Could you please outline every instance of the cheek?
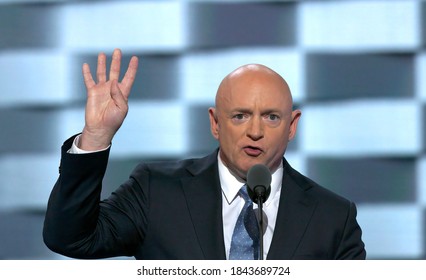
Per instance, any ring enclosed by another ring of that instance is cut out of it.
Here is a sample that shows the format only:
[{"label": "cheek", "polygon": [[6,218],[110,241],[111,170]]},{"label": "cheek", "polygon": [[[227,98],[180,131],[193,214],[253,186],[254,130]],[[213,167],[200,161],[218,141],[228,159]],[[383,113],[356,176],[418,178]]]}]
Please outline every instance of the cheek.
[{"label": "cheek", "polygon": [[285,131],[280,131],[271,135],[271,141],[268,145],[272,148],[276,147],[278,153],[279,152],[283,149],[284,151],[287,146],[289,140],[288,136],[288,130],[283,130]]},{"label": "cheek", "polygon": [[239,130],[227,128],[228,129],[223,129],[224,128],[223,126],[221,131],[220,130],[219,143],[222,149],[227,151],[228,154],[235,153],[239,150],[239,146],[240,141],[242,138],[241,133]]},{"label": "cheek", "polygon": [[236,146],[236,138],[232,133],[228,131],[224,132],[223,131],[220,133],[219,142],[220,144],[229,150]]},{"label": "cheek", "polygon": [[241,139],[241,135],[244,135],[244,126],[242,125],[234,125],[230,122],[227,122],[227,123],[221,126],[220,129],[220,137],[224,139],[228,139],[228,141],[237,141],[240,137]]}]

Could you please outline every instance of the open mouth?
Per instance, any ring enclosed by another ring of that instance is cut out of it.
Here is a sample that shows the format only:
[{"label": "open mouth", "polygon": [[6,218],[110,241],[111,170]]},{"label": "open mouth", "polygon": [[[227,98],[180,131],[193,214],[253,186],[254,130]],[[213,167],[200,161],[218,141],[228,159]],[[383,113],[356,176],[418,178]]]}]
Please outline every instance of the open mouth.
[{"label": "open mouth", "polygon": [[247,146],[243,148],[244,151],[247,155],[255,157],[259,156],[263,151],[260,148],[252,146]]}]

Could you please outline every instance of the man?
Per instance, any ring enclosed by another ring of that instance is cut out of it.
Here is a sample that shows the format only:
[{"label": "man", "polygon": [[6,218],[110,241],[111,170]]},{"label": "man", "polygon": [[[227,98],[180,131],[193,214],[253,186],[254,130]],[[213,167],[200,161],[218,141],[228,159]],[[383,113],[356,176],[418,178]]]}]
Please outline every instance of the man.
[{"label": "man", "polygon": [[245,184],[247,172],[253,165],[261,163],[267,166],[272,174],[271,193],[263,208],[267,218],[267,227],[264,236],[264,256],[268,259],[365,259],[366,254],[361,237],[361,230],[356,220],[356,208],[353,203],[323,188],[294,170],[283,157],[288,143],[295,135],[298,121],[301,115],[299,110],[292,110],[292,99],[289,87],[282,77],[267,67],[255,64],[242,66],[224,78],[218,89],[215,108],[209,108],[209,115],[212,135],[219,141],[219,149],[202,159],[189,159],[177,162],[164,162],[138,165],[127,180],[107,200],[100,201],[101,183],[106,169],[110,145],[115,134],[123,122],[128,110],[127,102],[138,66],[137,58],[133,57],[122,81],[118,82],[122,51],[116,49],[113,54],[108,80],[106,72],[106,55],[99,54],[96,76],[97,83],[93,80],[88,64],[83,64],[83,75],[88,94],[84,129],[81,134],[66,141],[63,146],[59,178],[50,196],[43,233],[45,242],[53,251],[75,258],[103,258],[117,256],[133,256],[138,259],[233,259],[234,229],[241,211],[246,202],[239,191]]}]

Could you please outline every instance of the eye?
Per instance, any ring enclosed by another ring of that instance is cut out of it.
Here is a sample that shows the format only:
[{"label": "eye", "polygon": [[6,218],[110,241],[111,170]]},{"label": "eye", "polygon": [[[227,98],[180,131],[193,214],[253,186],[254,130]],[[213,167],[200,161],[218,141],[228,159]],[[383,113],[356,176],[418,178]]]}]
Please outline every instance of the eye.
[{"label": "eye", "polygon": [[265,121],[271,125],[275,126],[279,124],[281,120],[280,116],[276,114],[270,113],[272,114],[268,114],[264,115],[264,117]]},{"label": "eye", "polygon": [[266,120],[267,119],[269,121],[278,121],[280,120],[280,116],[276,114],[268,114],[264,116]]},{"label": "eye", "polygon": [[241,113],[237,113],[233,115],[232,116],[232,120],[233,122],[239,124],[237,123],[242,123],[246,121],[249,117],[249,115],[247,114]]},{"label": "eye", "polygon": [[237,120],[241,120],[244,119],[244,114],[240,114],[242,113],[238,114],[237,114],[232,117]]},{"label": "eye", "polygon": [[269,114],[268,116],[269,120],[273,121],[278,120],[279,120],[279,116],[275,114]]}]

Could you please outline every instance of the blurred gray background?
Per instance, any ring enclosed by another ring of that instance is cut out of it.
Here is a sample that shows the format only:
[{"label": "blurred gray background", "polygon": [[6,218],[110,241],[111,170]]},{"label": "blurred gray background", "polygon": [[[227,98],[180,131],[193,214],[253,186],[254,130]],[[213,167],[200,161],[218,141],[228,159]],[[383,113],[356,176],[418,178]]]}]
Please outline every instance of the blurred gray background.
[{"label": "blurred gray background", "polygon": [[296,106],[303,112],[296,140],[289,147],[287,158],[293,166],[319,183],[356,202],[369,259],[422,259],[426,257],[425,233],[426,185],[425,135],[426,65],[426,2],[418,0],[387,1],[66,1],[0,1],[0,259],[64,259],[46,248],[42,241],[41,231],[48,196],[57,177],[61,143],[83,128],[85,93],[80,66],[87,61],[95,69],[97,54],[102,51],[110,55],[116,46],[123,50],[125,67],[133,54],[140,58],[140,67],[130,100],[130,111],[124,124],[114,141],[103,194],[107,195],[125,180],[137,162],[143,160],[178,159],[207,154],[217,145],[209,131],[207,108],[213,105],[217,85],[225,75],[242,64],[253,63],[266,64],[284,76],[292,89]]}]

